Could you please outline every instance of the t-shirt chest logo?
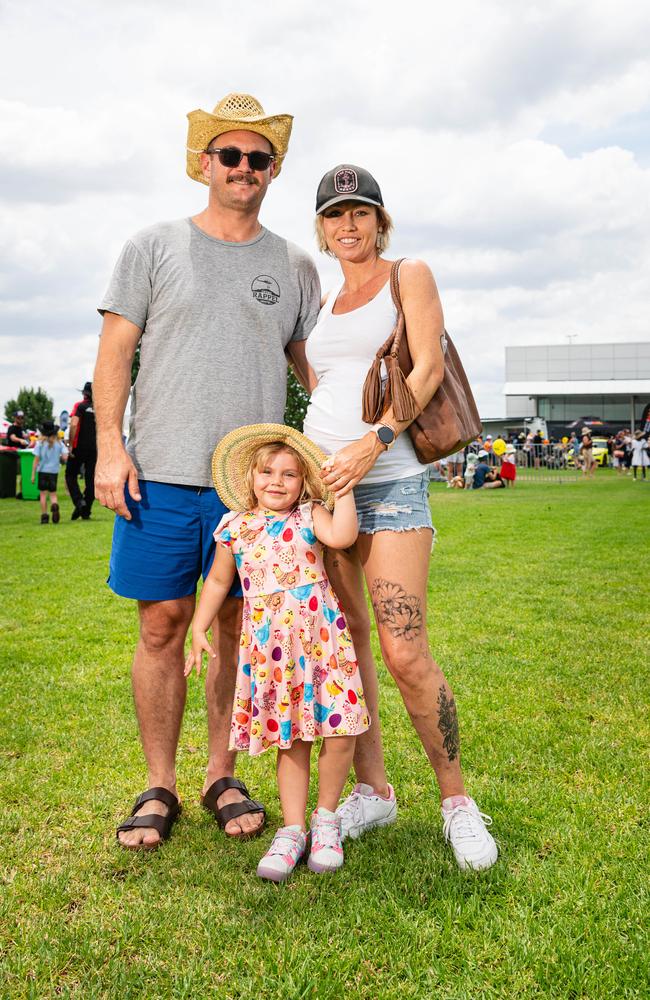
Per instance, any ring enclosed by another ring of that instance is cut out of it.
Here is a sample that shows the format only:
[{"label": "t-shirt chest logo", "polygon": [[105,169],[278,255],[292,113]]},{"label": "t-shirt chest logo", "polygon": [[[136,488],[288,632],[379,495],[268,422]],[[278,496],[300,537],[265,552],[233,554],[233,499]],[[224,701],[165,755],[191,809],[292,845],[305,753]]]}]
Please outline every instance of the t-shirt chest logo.
[{"label": "t-shirt chest logo", "polygon": [[275,305],[278,301],[280,297],[280,288],[277,282],[272,276],[262,274],[256,277],[251,284],[251,289],[253,297],[259,302],[266,305]]},{"label": "t-shirt chest logo", "polygon": [[358,181],[356,172],[352,169],[348,168],[340,169],[335,175],[334,182],[335,191],[339,194],[350,194],[356,192],[358,187]]}]

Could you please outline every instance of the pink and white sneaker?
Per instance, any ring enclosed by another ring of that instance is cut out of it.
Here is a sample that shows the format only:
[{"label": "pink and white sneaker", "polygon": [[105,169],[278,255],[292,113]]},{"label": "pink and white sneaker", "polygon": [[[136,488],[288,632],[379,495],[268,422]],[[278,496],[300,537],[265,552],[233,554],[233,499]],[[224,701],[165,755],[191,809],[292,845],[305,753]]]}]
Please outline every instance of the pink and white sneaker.
[{"label": "pink and white sneaker", "polygon": [[307,838],[305,833],[297,824],[278,829],[268,850],[259,863],[257,869],[257,876],[276,882],[283,882],[289,877],[304,854],[306,849]]},{"label": "pink and white sneaker", "polygon": [[336,871],[343,865],[344,855],[342,844],[340,820],[336,814],[320,806],[312,815],[311,822],[311,848],[307,863],[309,870],[318,873],[323,873]]}]

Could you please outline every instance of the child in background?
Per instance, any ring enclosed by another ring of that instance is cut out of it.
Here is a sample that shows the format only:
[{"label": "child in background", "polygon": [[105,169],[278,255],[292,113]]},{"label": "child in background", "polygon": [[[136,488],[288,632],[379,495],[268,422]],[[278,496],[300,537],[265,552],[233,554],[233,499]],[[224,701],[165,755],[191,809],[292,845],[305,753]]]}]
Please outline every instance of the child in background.
[{"label": "child in background", "polygon": [[505,448],[505,452],[503,456],[500,472],[501,478],[508,487],[515,485],[516,477],[516,454],[515,447],[511,444],[507,444]]},{"label": "child in background", "polygon": [[60,515],[57,492],[57,483],[59,466],[67,460],[68,452],[58,435],[59,428],[51,421],[45,421],[41,428],[42,437],[35,446],[35,456],[32,469],[31,482],[34,483],[38,471],[38,487],[40,495],[41,524],[46,524],[50,521],[47,509],[48,496],[50,501],[53,524],[59,523]]},{"label": "child in background", "polygon": [[318,760],[319,782],[318,802],[311,818],[311,846],[307,865],[318,874],[336,870],[343,864],[340,823],[335,811],[352,763],[356,736],[370,726],[351,634],[323,566],[322,544],[334,549],[352,546],[359,531],[352,492],[336,501],[332,514],[326,507],[334,498],[320,478],[320,468],[326,456],[305,436],[283,425],[267,424],[238,428],[222,439],[213,456],[213,478],[220,497],[234,512],[226,514],[215,531],[217,548],[212,568],[204,584],[192,629],[192,647],[186,661],[185,674],[200,670],[203,652],[215,655],[206,635],[238,571],[244,594],[241,642],[231,727],[230,750],[248,750],[253,757],[272,747],[277,747],[277,778],[284,822],[256,871],[261,878],[284,882],[307,850],[306,817],[311,747],[316,737],[324,736]]}]

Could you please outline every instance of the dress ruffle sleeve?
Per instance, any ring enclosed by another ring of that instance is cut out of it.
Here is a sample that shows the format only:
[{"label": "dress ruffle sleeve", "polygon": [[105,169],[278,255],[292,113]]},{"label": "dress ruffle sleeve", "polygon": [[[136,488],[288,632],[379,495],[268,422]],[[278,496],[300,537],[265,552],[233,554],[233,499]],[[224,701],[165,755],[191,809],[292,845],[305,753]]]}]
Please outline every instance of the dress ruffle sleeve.
[{"label": "dress ruffle sleeve", "polygon": [[233,535],[234,522],[241,515],[237,512],[227,512],[222,518],[213,534],[215,541],[230,547],[232,543]]}]

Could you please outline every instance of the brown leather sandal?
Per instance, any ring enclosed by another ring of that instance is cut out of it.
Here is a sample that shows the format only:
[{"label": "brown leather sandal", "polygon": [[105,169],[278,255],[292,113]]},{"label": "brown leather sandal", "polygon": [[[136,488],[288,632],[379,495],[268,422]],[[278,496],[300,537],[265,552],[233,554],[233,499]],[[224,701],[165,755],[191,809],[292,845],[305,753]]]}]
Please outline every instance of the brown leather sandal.
[{"label": "brown leather sandal", "polygon": [[[162,842],[169,838],[173,825],[183,809],[178,798],[166,788],[160,787],[152,787],[141,794],[135,801],[132,811],[125,821],[119,825],[116,831],[116,837],[120,846],[129,850],[156,850]],[[119,833],[139,828],[153,828],[159,833],[160,839],[156,844],[150,845],[141,844],[135,845],[129,845],[122,843],[119,839]],[[152,800],[162,801],[169,809],[166,816],[154,814],[141,814],[139,811],[144,804]]]},{"label": "brown leather sandal", "polygon": [[[226,835],[235,839],[251,839],[262,833],[266,820],[266,811],[264,805],[260,802],[252,799],[245,784],[237,778],[227,776],[216,780],[201,798],[201,805],[215,816],[219,826],[223,831],[229,821],[245,814],[261,813],[263,818],[259,827],[251,833],[231,834]],[[234,788],[240,790],[245,797],[245,801],[225,805],[219,808],[216,802],[226,789]]]}]

